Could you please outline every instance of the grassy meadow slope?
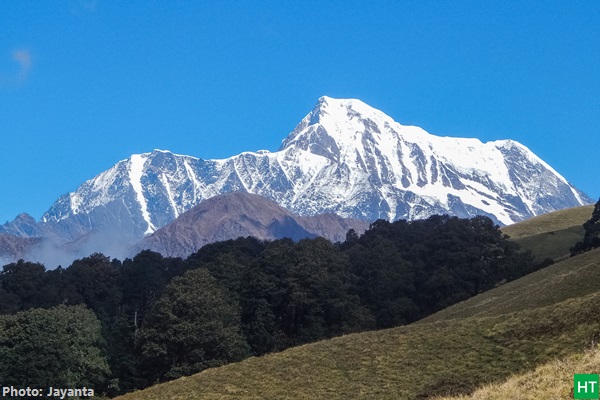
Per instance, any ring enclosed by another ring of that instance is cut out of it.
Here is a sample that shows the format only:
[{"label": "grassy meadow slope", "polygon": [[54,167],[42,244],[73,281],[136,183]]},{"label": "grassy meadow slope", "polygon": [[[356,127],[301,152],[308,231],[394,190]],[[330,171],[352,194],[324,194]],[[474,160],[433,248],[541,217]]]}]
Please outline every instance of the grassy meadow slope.
[{"label": "grassy meadow slope", "polygon": [[555,260],[559,260],[567,258],[569,254],[569,250],[574,244],[582,239],[584,235],[583,223],[591,217],[594,207],[593,205],[588,205],[553,212],[539,216],[501,228],[503,232],[508,235],[525,249],[531,250],[538,259],[549,258]]},{"label": "grassy meadow slope", "polygon": [[538,216],[510,225],[503,227],[501,230],[513,239],[518,239],[554,231],[560,231],[575,226],[582,226],[584,222],[590,218],[594,208],[594,204],[560,210]]},{"label": "grassy meadow slope", "polygon": [[[414,324],[392,329],[354,334],[315,343],[213,369],[123,396],[122,400],[185,399],[348,399],[413,399],[471,393],[483,385],[511,385],[522,394],[529,392],[522,374],[542,374],[545,368],[557,368],[562,379],[573,379],[571,369],[563,369],[565,363],[576,363],[582,356],[576,355],[600,340],[600,263],[600,248],[563,261],[448,308]],[[503,228],[504,232],[519,240],[547,235],[545,245],[537,248],[537,256],[542,258],[558,254],[563,255],[583,234],[564,235],[565,231],[582,224],[591,215],[592,207],[581,207],[574,209],[561,211]],[[479,399],[490,398],[483,387]],[[496,398],[516,398],[507,390],[505,395]],[[558,398],[562,396],[564,384],[560,383]],[[502,383],[512,376],[516,383]]]},{"label": "grassy meadow slope", "polygon": [[568,299],[579,298],[591,294],[600,292],[600,248],[565,260],[486,292],[449,307],[421,320],[417,324],[446,320],[474,317],[484,317],[497,316],[552,305]]},{"label": "grassy meadow slope", "polygon": [[600,279],[600,249],[556,264],[461,303],[412,325],[386,330],[350,335],[307,345],[217,368],[124,396],[123,400],[152,399],[288,398],[293,399],[318,398],[340,398],[410,399],[472,392],[483,383],[500,382],[514,374],[526,372],[541,364],[582,351],[598,340],[600,333],[600,289],[593,284]]}]

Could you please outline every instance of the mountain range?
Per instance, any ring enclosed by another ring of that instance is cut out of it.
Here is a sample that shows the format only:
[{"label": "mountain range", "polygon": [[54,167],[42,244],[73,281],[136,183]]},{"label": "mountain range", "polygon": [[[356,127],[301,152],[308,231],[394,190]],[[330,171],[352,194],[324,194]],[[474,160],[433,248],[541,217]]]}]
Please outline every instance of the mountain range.
[{"label": "mountain range", "polygon": [[[358,100],[321,97],[314,108],[283,141],[278,151],[245,152],[225,159],[207,160],[161,150],[133,155],[82,184],[76,191],[61,196],[37,222],[25,213],[0,227],[0,233],[23,238],[41,237],[61,246],[103,250],[102,242],[132,245],[155,232],[162,237],[167,234],[163,227],[183,216],[187,224],[194,224],[196,219],[186,212],[217,195],[233,192],[244,192],[259,195],[302,217],[329,214],[368,222],[381,218],[389,220],[425,218],[434,214],[447,214],[463,217],[486,215],[502,226],[555,210],[592,203],[589,197],[574,187],[550,166],[523,145],[510,139],[483,143],[479,139],[435,136],[418,127],[401,125],[385,114]],[[188,240],[193,246],[215,239],[214,235],[198,241]],[[144,241],[157,246],[155,238]],[[267,227],[271,223],[262,219],[261,225]],[[174,229],[182,230],[182,221]]]}]

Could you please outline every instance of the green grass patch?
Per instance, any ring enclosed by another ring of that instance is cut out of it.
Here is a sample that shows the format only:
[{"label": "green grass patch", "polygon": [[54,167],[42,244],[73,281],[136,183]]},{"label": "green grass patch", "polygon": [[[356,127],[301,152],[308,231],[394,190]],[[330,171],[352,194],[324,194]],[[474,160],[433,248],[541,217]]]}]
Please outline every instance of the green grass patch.
[{"label": "green grass patch", "polygon": [[514,240],[524,249],[530,250],[538,260],[542,260],[548,258],[558,261],[563,260],[570,257],[570,248],[583,239],[585,232],[583,226],[574,226],[563,230],[547,232],[531,236],[522,237]]},{"label": "green grass patch", "polygon": [[124,400],[151,399],[315,399],[319,398],[344,399],[413,399],[433,396],[470,393],[484,383],[500,382],[517,373],[523,373],[551,360],[582,351],[598,338],[600,331],[600,292],[595,284],[600,276],[600,249],[562,262],[459,304],[412,325],[386,330],[350,335],[307,345],[205,371],[193,376],[156,386],[124,396]]},{"label": "green grass patch", "polygon": [[582,226],[584,222],[590,219],[594,208],[594,205],[586,205],[557,211],[534,217],[527,220],[503,227],[501,230],[513,239],[519,239],[524,237],[533,236],[544,233],[561,231],[574,226]]},{"label": "green grass patch", "polygon": [[556,304],[567,299],[576,298],[600,291],[600,248],[563,261],[491,290],[449,307],[416,323],[480,316],[494,316]]},{"label": "green grass patch", "polygon": [[587,221],[591,216],[594,206],[590,205],[556,211],[501,228],[503,233],[507,234],[525,250],[530,250],[539,261],[548,258],[558,261],[568,258],[570,253],[569,249],[584,237],[583,223]]}]

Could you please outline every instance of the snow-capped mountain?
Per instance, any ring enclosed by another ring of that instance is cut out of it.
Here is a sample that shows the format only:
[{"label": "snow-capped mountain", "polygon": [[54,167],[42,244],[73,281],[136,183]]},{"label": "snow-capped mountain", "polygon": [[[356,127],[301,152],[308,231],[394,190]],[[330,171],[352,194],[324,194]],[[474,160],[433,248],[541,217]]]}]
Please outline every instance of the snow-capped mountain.
[{"label": "snow-capped mountain", "polygon": [[372,221],[381,218],[392,220],[424,218],[434,214],[446,213],[463,217],[486,214],[502,225],[558,209],[592,203],[591,199],[568,183],[563,177],[523,145],[509,139],[483,143],[477,139],[442,137],[435,136],[418,127],[401,125],[385,114],[358,100],[321,97],[314,108],[283,141],[278,152],[259,151],[243,153],[226,159],[206,160],[160,150],[132,156],[81,185],[75,192],[64,195],[43,216],[41,224],[67,241],[73,240],[90,231],[118,232],[119,236],[134,239],[150,234],[209,197],[228,192],[243,191],[266,197],[298,215],[313,215],[327,213]]}]

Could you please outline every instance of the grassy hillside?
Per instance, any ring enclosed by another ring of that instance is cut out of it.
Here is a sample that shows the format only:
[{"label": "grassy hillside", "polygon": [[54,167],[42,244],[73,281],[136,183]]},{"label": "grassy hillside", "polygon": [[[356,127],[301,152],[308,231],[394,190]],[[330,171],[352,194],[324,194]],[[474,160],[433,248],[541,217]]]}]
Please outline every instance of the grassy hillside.
[{"label": "grassy hillside", "polygon": [[587,205],[585,206],[577,207],[556,211],[528,219],[502,228],[502,231],[514,239],[519,239],[525,237],[534,236],[540,234],[559,231],[575,226],[580,226],[591,217],[594,207],[593,205]]},{"label": "grassy hillside", "polygon": [[531,250],[538,259],[549,258],[556,260],[564,259],[568,257],[570,247],[583,238],[584,234],[583,223],[590,218],[594,207],[593,205],[584,206],[557,211],[539,216],[511,225],[502,228],[502,231],[508,235],[525,249]]},{"label": "grassy hillside", "polygon": [[462,302],[449,307],[418,322],[418,324],[460,318],[497,316],[530,309],[552,305],[568,299],[576,298],[600,292],[600,248],[560,262]]},{"label": "grassy hillside", "polygon": [[559,400],[573,398],[573,375],[580,373],[597,373],[600,369],[600,350],[595,346],[585,352],[547,363],[529,372],[514,376],[502,383],[487,385],[478,389],[469,396],[446,397],[435,399],[438,400],[503,400],[507,399],[518,400],[536,400],[540,399]]},{"label": "grassy hillside", "polygon": [[524,373],[543,363],[581,351],[597,340],[600,333],[600,289],[593,284],[600,278],[600,249],[562,262],[459,304],[412,325],[387,330],[350,335],[316,343],[210,370],[122,397],[127,400],[146,399],[167,399],[278,398],[297,399],[320,398],[359,398],[396,399],[425,398],[430,396],[469,393],[485,382],[499,382],[517,373]]}]

